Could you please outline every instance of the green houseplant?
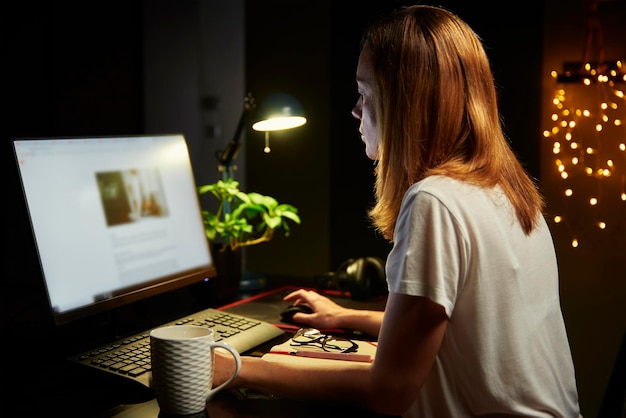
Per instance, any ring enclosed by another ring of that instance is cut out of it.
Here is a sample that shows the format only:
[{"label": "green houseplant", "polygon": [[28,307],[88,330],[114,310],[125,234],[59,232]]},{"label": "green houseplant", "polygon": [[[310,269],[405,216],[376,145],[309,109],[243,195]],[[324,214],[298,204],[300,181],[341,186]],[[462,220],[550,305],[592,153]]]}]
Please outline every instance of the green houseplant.
[{"label": "green houseplant", "polygon": [[210,292],[220,300],[225,301],[235,296],[239,290],[242,277],[242,248],[269,241],[273,238],[275,231],[282,229],[286,237],[290,234],[290,221],[300,225],[300,218],[296,207],[286,204],[280,204],[272,197],[253,192],[247,193],[239,190],[239,182],[229,177],[224,180],[219,180],[215,183],[198,186],[198,195],[212,194],[218,201],[218,206],[215,212],[203,209],[202,214],[206,236],[211,245],[219,280],[213,285],[218,287]]},{"label": "green houseplant", "polygon": [[275,231],[280,229],[284,231],[285,236],[290,236],[290,221],[300,225],[300,219],[297,208],[288,204],[280,204],[275,198],[254,192],[245,193],[239,189],[239,182],[231,178],[225,180],[219,180],[215,183],[199,186],[198,191],[199,195],[210,193],[218,200],[219,204],[216,212],[202,209],[202,213],[206,235],[210,243],[216,243],[217,238],[221,238],[222,245],[220,251],[230,250],[235,251],[242,247],[248,246],[270,241],[273,237]]}]

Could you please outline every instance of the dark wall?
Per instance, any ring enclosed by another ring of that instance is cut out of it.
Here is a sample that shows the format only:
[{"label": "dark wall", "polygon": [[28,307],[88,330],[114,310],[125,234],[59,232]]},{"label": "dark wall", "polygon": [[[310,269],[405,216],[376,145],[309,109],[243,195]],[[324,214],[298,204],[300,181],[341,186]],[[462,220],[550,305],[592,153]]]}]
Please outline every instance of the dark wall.
[{"label": "dark wall", "polygon": [[293,226],[289,238],[278,232],[271,242],[246,248],[246,266],[248,270],[267,274],[294,277],[310,276],[326,272],[329,268],[329,218],[331,211],[329,188],[331,177],[329,158],[332,148],[330,131],[331,93],[330,85],[331,65],[328,51],[330,39],[329,27],[330,7],[328,2],[305,2],[246,1],[246,86],[260,101],[271,92],[283,92],[291,94],[302,103],[308,122],[300,128],[270,134],[271,153],[263,154],[264,134],[248,130],[246,137],[246,189],[275,197],[280,203],[288,203],[298,208],[302,224]]},{"label": "dark wall", "polygon": [[[2,145],[2,163],[5,175],[5,201],[3,217],[2,288],[2,308],[14,307],[13,302],[40,290],[40,275],[26,210],[19,185],[10,139],[14,137],[132,134],[141,132],[142,126],[140,33],[141,29],[140,9],[136,1],[114,1],[94,3],[75,1],[10,0],[4,4],[1,16],[3,63],[3,100],[6,111],[0,128]],[[3,320],[24,312],[12,312],[2,316]]]},{"label": "dark wall", "polygon": [[140,132],[142,125],[141,81],[141,12],[138,2],[117,0],[95,4],[77,1],[10,0],[6,5],[2,15],[5,49],[5,86],[8,91],[8,123],[3,123],[3,140],[8,136],[111,134]]}]

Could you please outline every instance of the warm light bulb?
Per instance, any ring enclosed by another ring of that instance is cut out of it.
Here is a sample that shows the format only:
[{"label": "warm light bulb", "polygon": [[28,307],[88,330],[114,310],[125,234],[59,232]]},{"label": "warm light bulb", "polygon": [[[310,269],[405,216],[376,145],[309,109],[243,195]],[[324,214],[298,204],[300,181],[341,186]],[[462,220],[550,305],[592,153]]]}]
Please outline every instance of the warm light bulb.
[{"label": "warm light bulb", "polygon": [[275,117],[257,122],[252,125],[252,129],[259,131],[270,131],[291,129],[297,127],[304,125],[307,121],[306,118],[298,116],[289,116],[287,117]]},{"label": "warm light bulb", "polygon": [[[552,142],[553,161],[556,167],[556,172],[568,187],[561,188],[563,194],[561,199],[571,199],[575,194],[578,198],[585,194],[589,205],[596,211],[604,210],[609,201],[600,206],[599,197],[604,195],[601,187],[590,197],[586,189],[582,194],[579,187],[584,185],[584,179],[579,179],[581,174],[599,180],[611,177],[622,177],[620,195],[621,202],[626,202],[626,177],[623,166],[626,150],[626,143],[622,129],[626,122],[625,105],[624,99],[626,90],[623,85],[618,88],[616,83],[626,80],[622,62],[618,62],[618,70],[603,68],[601,72],[597,65],[586,63],[586,74],[579,78],[578,83],[598,89],[598,94],[588,98],[571,96],[564,88],[555,89],[552,101],[554,107],[549,115],[551,125],[542,132],[543,136]],[[556,224],[570,224],[569,213],[555,215],[553,219]],[[582,220],[602,230],[609,228],[605,220]],[[579,238],[571,236],[571,245],[575,248],[580,245]],[[573,73],[566,70],[563,74],[567,77],[572,77]],[[567,228],[573,228],[578,222],[574,222]],[[552,77],[561,77],[553,71]],[[580,234],[577,230],[572,234]],[[602,89],[608,89],[605,94]]]}]

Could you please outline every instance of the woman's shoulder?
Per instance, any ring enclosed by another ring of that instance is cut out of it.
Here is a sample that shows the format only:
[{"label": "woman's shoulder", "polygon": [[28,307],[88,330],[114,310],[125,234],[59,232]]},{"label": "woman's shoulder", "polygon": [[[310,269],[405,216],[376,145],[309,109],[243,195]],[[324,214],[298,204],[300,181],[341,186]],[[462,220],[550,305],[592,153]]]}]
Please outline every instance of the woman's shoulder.
[{"label": "woman's shoulder", "polygon": [[415,194],[423,192],[429,193],[436,196],[455,195],[462,193],[474,193],[484,189],[471,183],[450,177],[441,175],[433,175],[425,178],[414,184],[408,189],[407,194]]},{"label": "woman's shoulder", "polygon": [[446,176],[438,175],[432,175],[421,180],[410,187],[407,191],[404,198],[405,205],[413,206],[418,202],[431,204],[443,205],[451,211],[455,213],[485,209],[485,205],[489,202],[498,206],[505,204],[507,200],[502,190],[497,186],[491,189],[482,187],[469,182]]}]

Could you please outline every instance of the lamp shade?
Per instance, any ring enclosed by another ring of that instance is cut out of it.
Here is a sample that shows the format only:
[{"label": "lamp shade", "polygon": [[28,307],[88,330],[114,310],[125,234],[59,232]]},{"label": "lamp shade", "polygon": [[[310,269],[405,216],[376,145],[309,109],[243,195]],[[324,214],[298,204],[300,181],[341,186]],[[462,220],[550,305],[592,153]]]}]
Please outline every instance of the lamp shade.
[{"label": "lamp shade", "polygon": [[293,96],[283,93],[274,93],[265,98],[255,113],[256,121],[252,124],[252,128],[257,131],[272,131],[290,129],[304,125],[307,121],[301,104]]}]

